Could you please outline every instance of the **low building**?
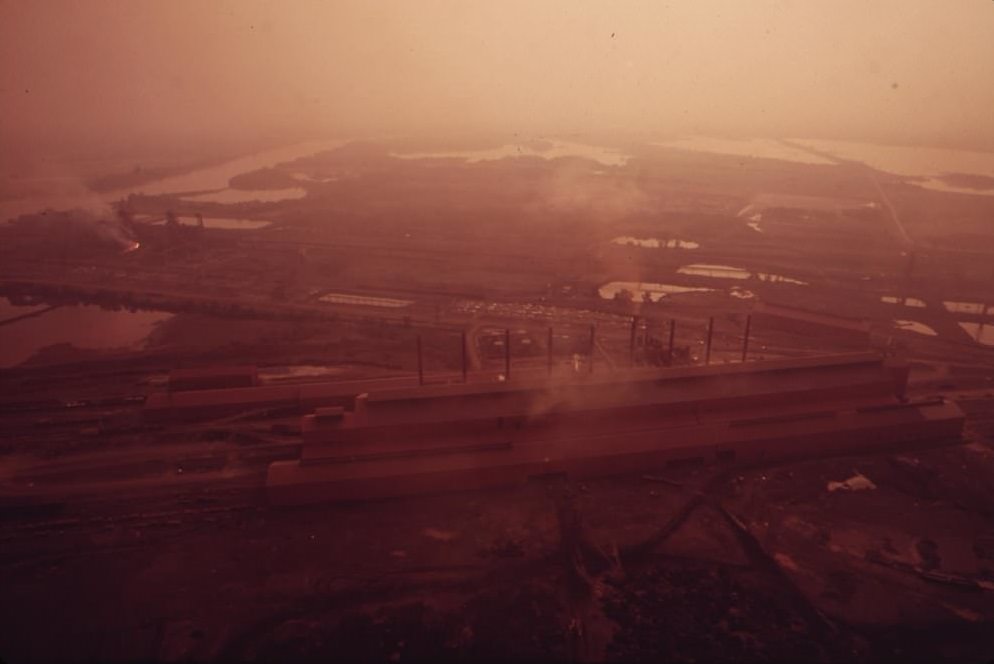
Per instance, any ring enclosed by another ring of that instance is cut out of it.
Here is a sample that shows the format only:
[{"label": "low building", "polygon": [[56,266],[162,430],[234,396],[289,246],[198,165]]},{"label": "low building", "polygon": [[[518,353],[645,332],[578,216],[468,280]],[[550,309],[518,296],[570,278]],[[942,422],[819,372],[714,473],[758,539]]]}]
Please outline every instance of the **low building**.
[{"label": "low building", "polygon": [[171,371],[168,378],[168,391],[173,392],[213,389],[251,387],[259,384],[258,374],[255,366],[221,366],[216,367],[177,369]]},{"label": "low building", "polygon": [[301,460],[273,463],[268,470],[267,489],[273,504],[291,504],[337,500],[358,500],[513,484],[537,476],[559,473],[579,477],[638,472],[675,463],[760,463],[787,458],[871,451],[906,445],[933,444],[959,439],[964,417],[957,405],[939,400],[913,403],[904,400],[907,366],[870,353],[837,356],[580,376],[568,380],[536,379],[489,385],[441,385],[357,395],[351,408],[325,407],[302,419],[304,442]]}]

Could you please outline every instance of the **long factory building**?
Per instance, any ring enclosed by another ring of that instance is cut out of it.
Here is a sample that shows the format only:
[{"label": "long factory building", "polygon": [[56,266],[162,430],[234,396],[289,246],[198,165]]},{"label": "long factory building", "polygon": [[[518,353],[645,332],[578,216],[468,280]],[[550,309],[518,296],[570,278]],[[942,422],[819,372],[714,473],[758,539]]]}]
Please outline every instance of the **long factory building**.
[{"label": "long factory building", "polygon": [[965,416],[956,404],[939,399],[915,402],[905,399],[908,366],[870,353],[722,365],[526,379],[494,384],[438,385],[364,393],[355,397],[350,407],[325,406],[302,418],[303,444],[300,460],[273,462],[268,469],[267,492],[271,503],[279,505],[361,500],[509,485],[560,473],[575,478],[640,472],[673,464],[700,463],[755,463],[834,454],[857,454],[909,446],[944,444],[960,439]]}]

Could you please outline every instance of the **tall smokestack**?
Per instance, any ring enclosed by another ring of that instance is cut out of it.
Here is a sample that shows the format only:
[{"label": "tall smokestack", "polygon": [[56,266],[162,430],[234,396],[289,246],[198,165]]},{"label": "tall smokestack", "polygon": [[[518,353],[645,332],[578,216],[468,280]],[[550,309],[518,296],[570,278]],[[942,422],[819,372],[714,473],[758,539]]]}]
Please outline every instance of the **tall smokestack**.
[{"label": "tall smokestack", "polygon": [[630,333],[630,362],[633,367],[635,364],[635,357],[636,337],[639,318],[633,315],[632,319]]},{"label": "tall smokestack", "polygon": [[713,325],[714,319],[713,317],[709,317],[707,332],[705,352],[705,365],[708,365],[710,361],[711,348],[713,331]]},{"label": "tall smokestack", "polygon": [[668,354],[668,360],[672,365],[674,348],[675,336],[675,332],[676,324],[675,319],[671,319],[669,327]]},{"label": "tall smokestack", "polygon": [[422,350],[422,340],[421,335],[417,335],[417,365],[419,385],[423,385],[424,383],[423,367]]},{"label": "tall smokestack", "polygon": [[509,331],[506,327],[504,336],[505,354],[505,380],[510,380],[511,362],[510,335]]},{"label": "tall smokestack", "polygon": [[553,328],[549,326],[548,330],[547,345],[547,364],[548,374],[551,375],[553,370]]},{"label": "tall smokestack", "polygon": [[596,340],[595,335],[595,326],[592,324],[590,327],[589,359],[589,365],[588,369],[589,373],[593,373],[594,367],[594,356]]},{"label": "tall smokestack", "polygon": [[742,356],[741,358],[742,362],[746,362],[747,357],[751,323],[751,315],[747,315],[746,319],[743,339]]}]

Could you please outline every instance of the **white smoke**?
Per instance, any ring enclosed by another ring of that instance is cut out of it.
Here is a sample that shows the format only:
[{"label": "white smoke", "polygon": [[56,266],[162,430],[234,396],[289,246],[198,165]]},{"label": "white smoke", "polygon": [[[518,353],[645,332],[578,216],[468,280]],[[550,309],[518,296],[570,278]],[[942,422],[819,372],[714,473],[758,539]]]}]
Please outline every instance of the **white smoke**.
[{"label": "white smoke", "polygon": [[53,223],[70,223],[79,227],[85,227],[99,238],[129,251],[137,243],[130,230],[123,225],[115,209],[102,197],[88,188],[82,179],[51,166],[36,164],[19,173],[5,173],[0,184],[0,223],[6,223],[27,215],[37,215]]},{"label": "white smoke", "polygon": [[50,178],[19,182],[15,187],[5,187],[4,193],[9,193],[9,197],[0,198],[0,218],[5,222],[24,214],[38,213],[47,210],[83,210],[95,217],[113,219],[116,215],[111,206],[98,195],[90,190],[78,179],[58,179]]},{"label": "white smoke", "polygon": [[615,177],[611,168],[592,170],[588,161],[578,161],[561,160],[539,194],[540,205],[555,212],[585,213],[601,221],[612,222],[627,216],[646,212],[651,209],[651,199],[642,189],[628,177]]}]

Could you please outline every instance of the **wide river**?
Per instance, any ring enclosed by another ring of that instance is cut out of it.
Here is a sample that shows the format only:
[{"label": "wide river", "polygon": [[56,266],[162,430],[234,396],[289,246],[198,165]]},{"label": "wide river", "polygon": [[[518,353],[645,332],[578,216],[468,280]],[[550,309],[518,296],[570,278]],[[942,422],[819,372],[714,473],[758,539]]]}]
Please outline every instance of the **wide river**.
[{"label": "wide river", "polygon": [[226,194],[229,181],[234,176],[336,148],[347,142],[343,140],[323,140],[302,142],[292,145],[262,151],[190,172],[100,194],[87,190],[77,179],[59,178],[23,182],[25,195],[0,199],[0,221],[5,221],[22,214],[41,211],[48,208],[59,209],[83,208],[90,209],[102,207],[133,194],[161,195],[194,192],[217,192],[223,201],[234,194]]}]

